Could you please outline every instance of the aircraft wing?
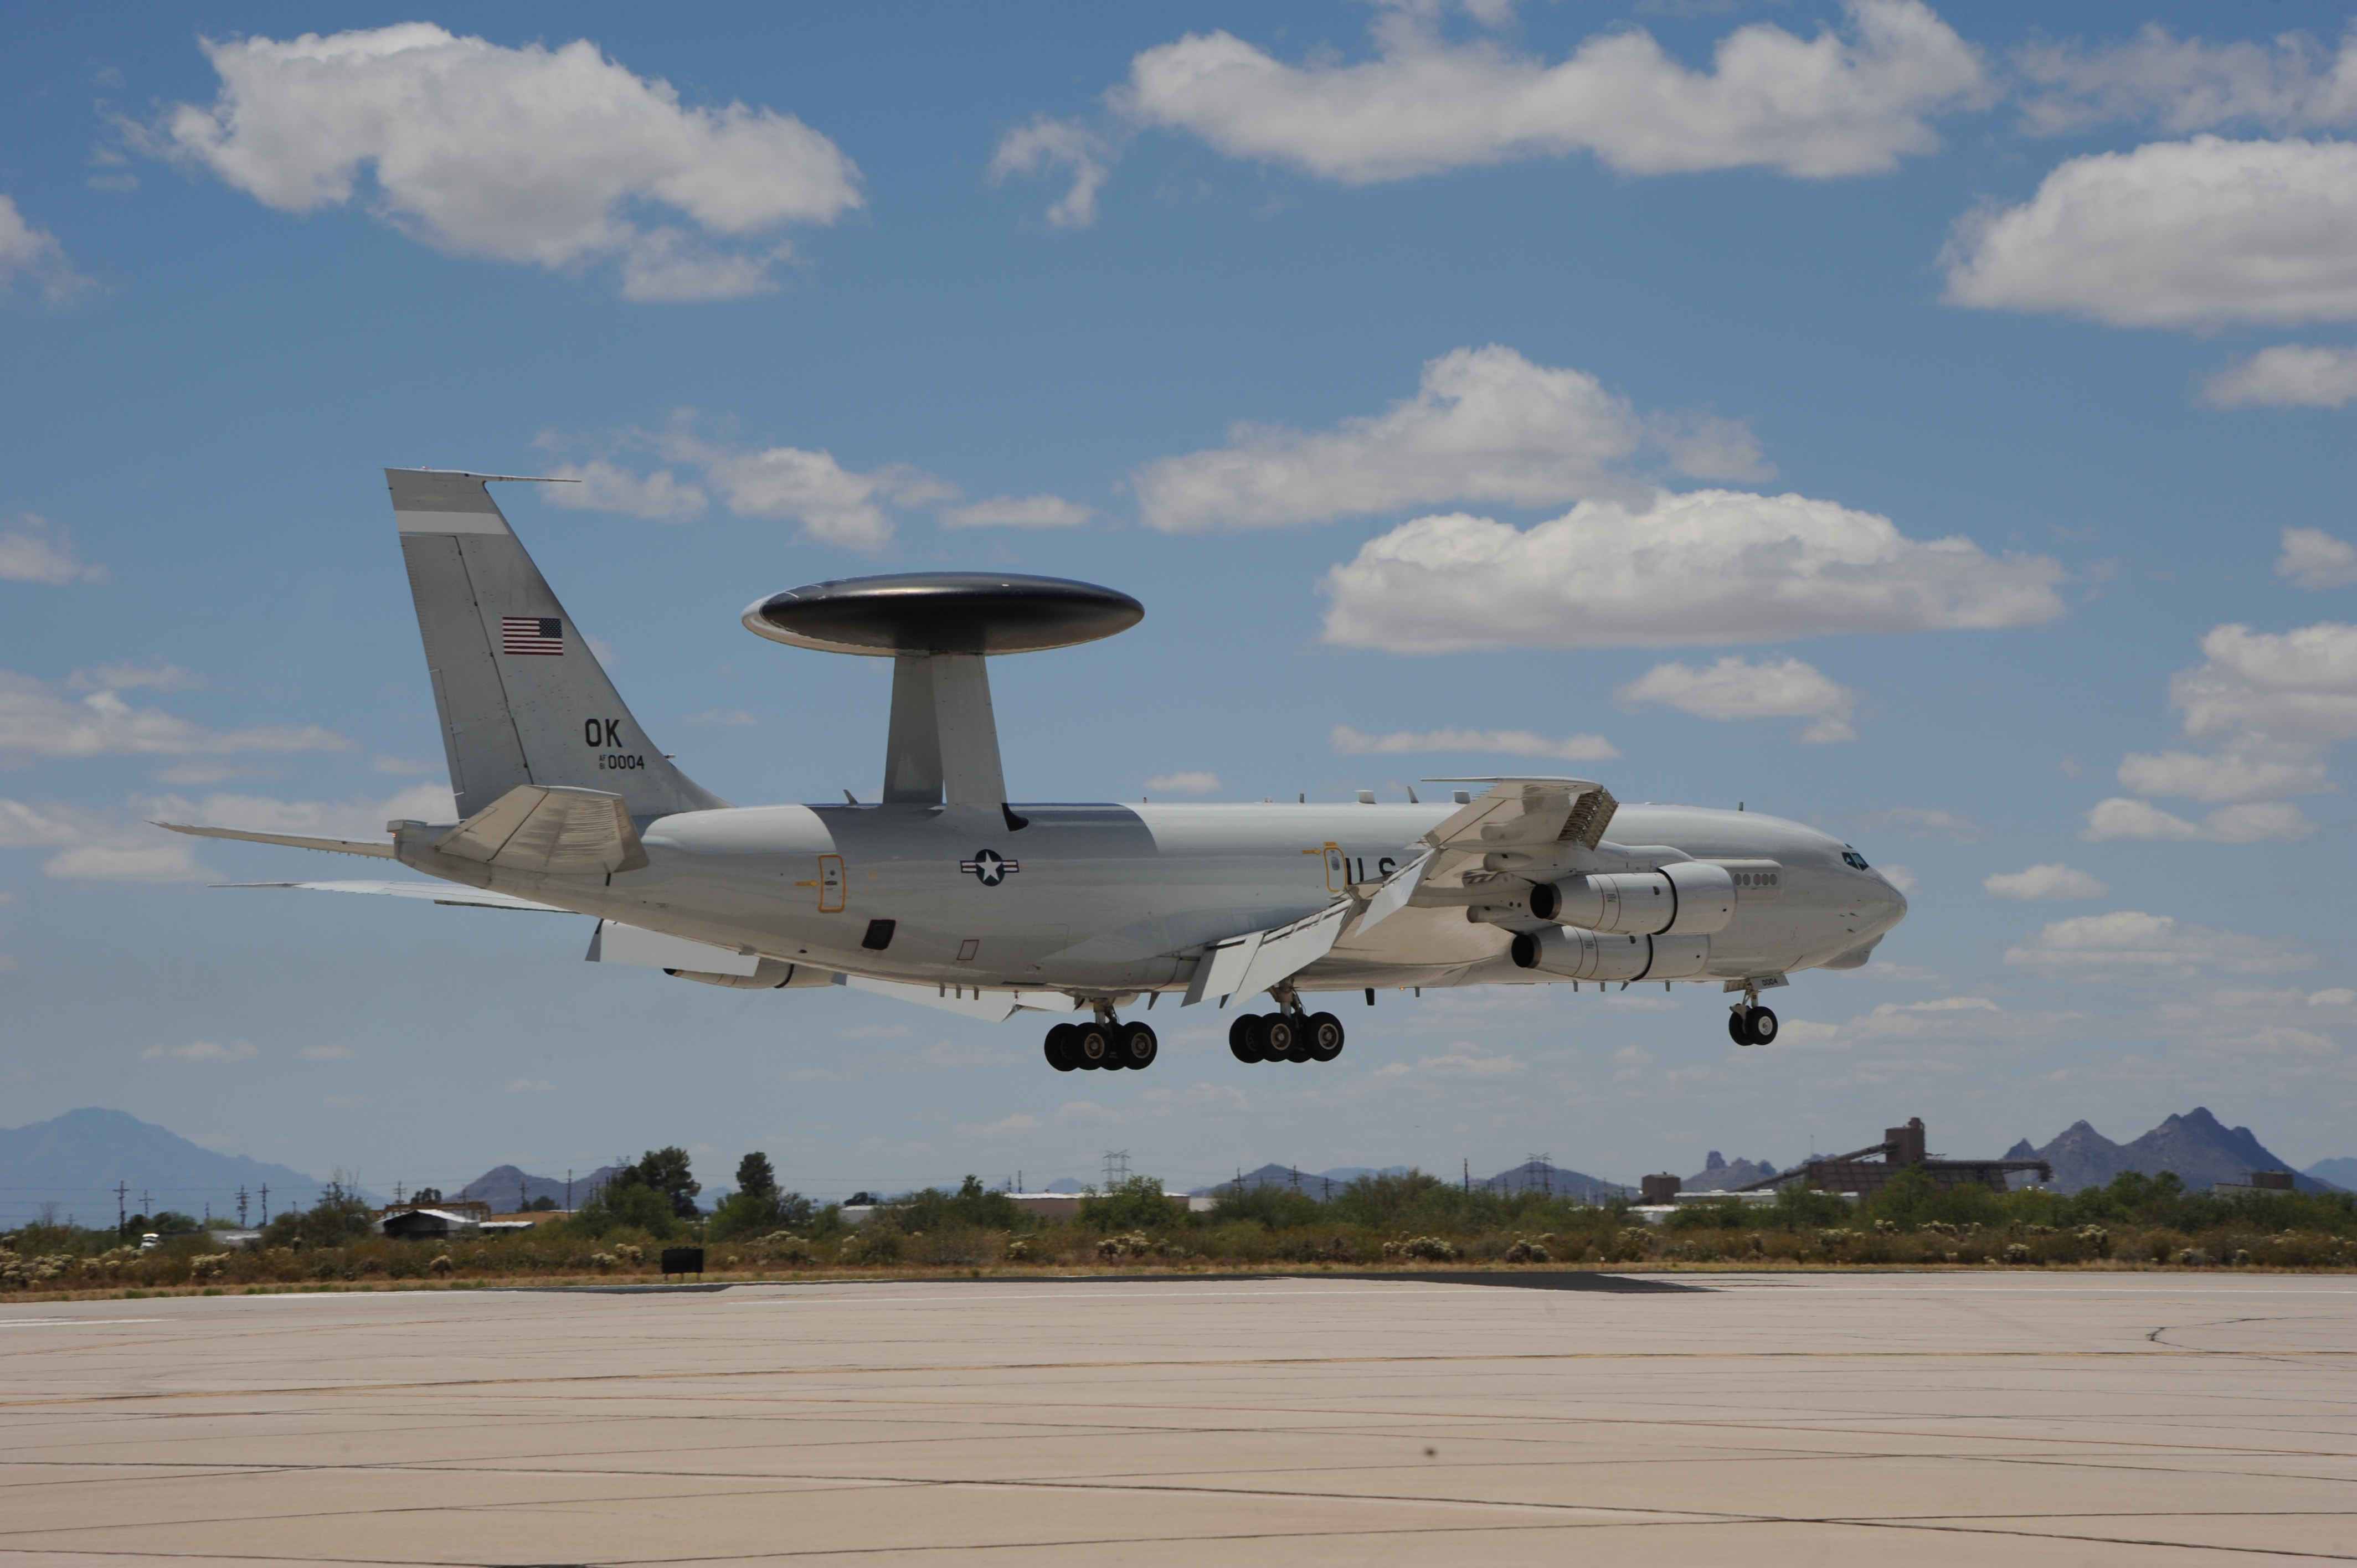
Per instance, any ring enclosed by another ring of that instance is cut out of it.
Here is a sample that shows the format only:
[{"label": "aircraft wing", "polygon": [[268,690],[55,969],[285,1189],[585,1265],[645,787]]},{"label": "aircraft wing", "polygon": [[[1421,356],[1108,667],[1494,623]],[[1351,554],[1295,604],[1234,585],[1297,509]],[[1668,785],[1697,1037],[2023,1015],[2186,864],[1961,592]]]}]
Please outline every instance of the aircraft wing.
[{"label": "aircraft wing", "polygon": [[328,882],[276,882],[218,885],[226,887],[289,888],[428,899],[441,905],[486,908],[542,912],[573,913],[557,907],[532,901],[513,896],[440,882],[394,881],[332,881]]},{"label": "aircraft wing", "polygon": [[651,864],[620,795],[572,787],[519,785],[468,819],[434,845],[438,852],[505,869],[556,875],[589,875],[641,869]]},{"label": "aircraft wing", "polygon": [[1492,787],[1429,831],[1424,838],[1438,854],[1430,870],[1436,872],[1491,852],[1513,850],[1538,854],[1560,843],[1576,843],[1593,850],[1617,810],[1617,800],[1601,785],[1590,780],[1564,778],[1513,777],[1426,780],[1444,783],[1488,783]]},{"label": "aircraft wing", "polygon": [[1284,926],[1251,932],[1213,944],[1201,957],[1181,1005],[1190,1005],[1209,995],[1250,995],[1282,983],[1331,951],[1355,906],[1344,899],[1313,915]]},{"label": "aircraft wing", "polygon": [[957,988],[886,981],[845,974],[841,983],[849,988],[996,1023],[1006,1019],[1018,1010],[1074,1011],[1082,1005],[1070,996],[1059,992],[985,992],[972,988]]}]

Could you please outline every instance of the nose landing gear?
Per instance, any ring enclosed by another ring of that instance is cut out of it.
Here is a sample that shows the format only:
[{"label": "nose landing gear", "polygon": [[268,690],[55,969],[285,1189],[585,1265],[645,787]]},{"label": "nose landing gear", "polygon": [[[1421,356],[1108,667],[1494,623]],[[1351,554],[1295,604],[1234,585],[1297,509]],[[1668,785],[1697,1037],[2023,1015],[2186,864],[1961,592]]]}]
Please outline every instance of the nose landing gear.
[{"label": "nose landing gear", "polygon": [[1780,1029],[1777,1016],[1772,1010],[1758,1004],[1756,993],[1747,993],[1746,1002],[1731,1006],[1728,1026],[1729,1037],[1739,1047],[1765,1046],[1773,1042]]}]

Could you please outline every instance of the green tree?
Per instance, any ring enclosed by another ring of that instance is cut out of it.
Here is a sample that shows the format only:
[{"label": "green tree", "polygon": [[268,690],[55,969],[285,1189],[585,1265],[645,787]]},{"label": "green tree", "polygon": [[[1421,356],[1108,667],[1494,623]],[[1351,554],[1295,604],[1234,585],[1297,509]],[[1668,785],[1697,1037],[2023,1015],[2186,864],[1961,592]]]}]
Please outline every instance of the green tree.
[{"label": "green tree", "polygon": [[337,1177],[328,1181],[317,1202],[307,1210],[284,1212],[271,1221],[264,1234],[264,1246],[285,1246],[297,1242],[314,1248],[339,1247],[374,1233],[374,1213],[369,1204]]},{"label": "green tree", "polygon": [[658,1239],[670,1238],[678,1221],[672,1203],[661,1190],[640,1182],[625,1183],[616,1179],[585,1203],[572,1224],[581,1232],[599,1238],[617,1229],[637,1228]]},{"label": "green tree", "polygon": [[1077,1216],[1080,1224],[1101,1231],[1122,1232],[1166,1229],[1178,1221],[1182,1211],[1175,1208],[1164,1192],[1158,1177],[1134,1176],[1100,1194],[1092,1190],[1083,1195]]},{"label": "green tree", "polygon": [[701,1211],[694,1201],[702,1187],[693,1177],[689,1155],[684,1149],[675,1145],[647,1152],[639,1163],[626,1166],[615,1176],[608,1187],[609,1197],[615,1188],[645,1187],[662,1195],[673,1218],[689,1220],[701,1219]]},{"label": "green tree", "polygon": [[766,1200],[774,1199],[778,1195],[778,1185],[770,1161],[764,1152],[756,1151],[744,1155],[735,1174],[737,1193]]}]

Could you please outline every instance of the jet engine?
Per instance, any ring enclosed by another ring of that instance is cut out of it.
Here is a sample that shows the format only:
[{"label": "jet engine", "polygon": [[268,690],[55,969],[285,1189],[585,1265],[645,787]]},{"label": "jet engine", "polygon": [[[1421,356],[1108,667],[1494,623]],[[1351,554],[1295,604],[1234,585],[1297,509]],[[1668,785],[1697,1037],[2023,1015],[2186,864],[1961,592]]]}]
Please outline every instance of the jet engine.
[{"label": "jet engine", "polygon": [[760,959],[753,975],[735,975],[668,968],[663,971],[668,975],[707,984],[734,989],[755,990],[823,986],[836,983],[834,972],[805,965],[792,964],[764,957]]},{"label": "jet engine", "polygon": [[1728,869],[1713,862],[1674,862],[1655,872],[1587,874],[1532,888],[1529,900],[1532,914],[1576,928],[1608,934],[1663,935],[1708,934],[1721,931],[1732,921],[1737,903],[1736,880]]},{"label": "jet engine", "polygon": [[1559,925],[1517,935],[1511,945],[1510,954],[1516,966],[1577,980],[1621,981],[1691,979],[1700,977],[1709,964],[1708,936],[1662,936],[1605,932]]}]

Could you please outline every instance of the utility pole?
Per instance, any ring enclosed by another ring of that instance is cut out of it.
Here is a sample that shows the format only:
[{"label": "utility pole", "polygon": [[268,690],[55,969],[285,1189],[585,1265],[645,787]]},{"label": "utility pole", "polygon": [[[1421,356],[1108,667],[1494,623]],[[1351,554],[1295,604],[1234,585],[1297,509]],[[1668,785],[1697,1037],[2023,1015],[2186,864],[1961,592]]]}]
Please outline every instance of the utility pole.
[{"label": "utility pole", "polygon": [[249,1195],[246,1188],[242,1185],[238,1194],[238,1204],[239,1224],[242,1230],[246,1228],[249,1205]]},{"label": "utility pole", "polygon": [[264,1183],[260,1186],[259,1192],[261,1203],[261,1218],[263,1225],[266,1227],[269,1221],[268,1197],[268,1185]]},{"label": "utility pole", "polygon": [[118,1241],[127,1234],[127,1184],[119,1181],[117,1189],[118,1198]]},{"label": "utility pole", "polygon": [[1103,1156],[1103,1162],[1106,1190],[1110,1190],[1131,1176],[1128,1151],[1106,1151]]},{"label": "utility pole", "polygon": [[1297,1195],[1300,1191],[1300,1174],[1297,1165],[1289,1168],[1289,1183],[1291,1190]]},{"label": "utility pole", "polygon": [[573,1197],[572,1194],[574,1176],[573,1169],[568,1166],[566,1181],[566,1212],[573,1212]]},{"label": "utility pole", "polygon": [[1469,1157],[1461,1157],[1461,1176],[1464,1192],[1469,1196]]}]

